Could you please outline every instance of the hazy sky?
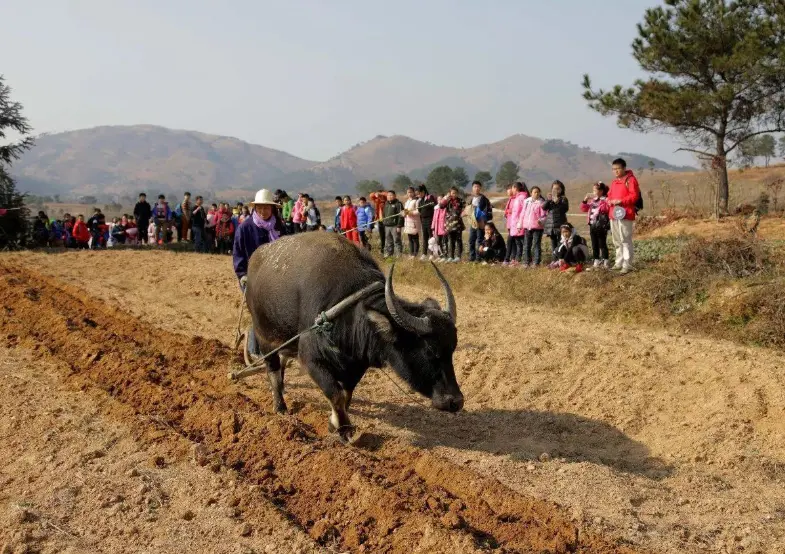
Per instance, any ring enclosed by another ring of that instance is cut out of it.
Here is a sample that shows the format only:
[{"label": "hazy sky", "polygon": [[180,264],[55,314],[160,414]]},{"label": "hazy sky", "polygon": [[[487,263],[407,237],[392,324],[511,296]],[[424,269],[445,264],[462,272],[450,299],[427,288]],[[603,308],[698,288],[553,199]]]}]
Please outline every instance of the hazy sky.
[{"label": "hazy sky", "polygon": [[449,146],[469,146],[496,141],[515,133],[566,140],[604,152],[637,151],[673,162],[693,163],[690,155],[672,153],[679,146],[670,136],[638,134],[617,128],[614,119],[606,119],[588,109],[581,96],[581,75],[588,71],[596,85],[630,84],[640,74],[629,47],[646,7],[659,4],[659,0],[334,0],[228,1],[169,0],[1,0],[0,69],[37,132],[55,132],[99,125],[147,123],[232,136],[314,160],[323,160],[376,135],[402,134]]}]

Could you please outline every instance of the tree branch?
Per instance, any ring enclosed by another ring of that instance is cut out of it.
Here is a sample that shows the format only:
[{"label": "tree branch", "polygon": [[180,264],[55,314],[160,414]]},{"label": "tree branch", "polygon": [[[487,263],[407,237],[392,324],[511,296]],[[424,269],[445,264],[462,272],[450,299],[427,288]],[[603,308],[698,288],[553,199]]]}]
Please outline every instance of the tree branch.
[{"label": "tree branch", "polygon": [[690,148],[685,148],[681,147],[674,151],[674,153],[682,151],[685,151],[694,153],[699,154],[707,157],[714,158],[718,155],[715,153],[711,153],[703,151]]}]

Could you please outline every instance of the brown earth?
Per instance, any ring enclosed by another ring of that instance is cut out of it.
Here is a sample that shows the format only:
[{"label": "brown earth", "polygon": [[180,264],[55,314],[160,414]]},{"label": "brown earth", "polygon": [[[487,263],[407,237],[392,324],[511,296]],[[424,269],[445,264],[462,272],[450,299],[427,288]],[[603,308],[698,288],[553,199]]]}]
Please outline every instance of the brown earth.
[{"label": "brown earth", "polygon": [[[581,533],[568,514],[551,502],[526,497],[472,471],[396,441],[371,436],[369,450],[351,449],[320,437],[325,428],[323,414],[306,404],[299,407],[293,417],[270,416],[268,401],[259,403],[227,380],[224,374],[235,355],[217,341],[179,335],[145,326],[121,315],[83,292],[21,267],[6,262],[0,271],[4,315],[2,331],[8,348],[27,349],[41,356],[53,357],[60,362],[67,382],[86,391],[98,387],[122,405],[117,409],[104,405],[107,415],[127,420],[130,412],[161,424],[199,445],[204,464],[222,465],[238,471],[244,484],[256,488],[235,496],[232,504],[246,521],[241,535],[253,534],[252,522],[267,521],[266,511],[257,509],[256,496],[264,497],[276,505],[321,544],[354,551],[393,552],[478,552],[482,551],[631,553],[635,551],[589,532]],[[20,527],[7,540],[22,542],[24,547],[46,538],[23,527],[41,516],[25,511],[15,519]],[[177,449],[150,460],[159,469],[179,458]],[[83,454],[86,459],[104,458],[102,451]],[[182,519],[193,520],[197,514],[192,511]],[[120,504],[121,494],[108,501]],[[72,532],[68,534],[78,541],[82,536]]]},{"label": "brown earth", "polygon": [[[459,294],[459,349],[455,355],[456,371],[467,400],[464,413],[452,416],[424,409],[379,371],[370,371],[356,392],[355,421],[370,439],[363,450],[342,448],[320,438],[326,433],[326,405],[307,377],[291,370],[287,375],[287,395],[295,417],[268,417],[269,391],[263,378],[254,377],[238,387],[227,384],[224,376],[237,315],[238,291],[227,259],[165,252],[119,252],[5,255],[2,302],[15,313],[3,319],[2,334],[18,336],[13,352],[25,352],[48,343],[69,386],[106,389],[117,402],[165,423],[190,440],[207,444],[210,453],[239,472],[238,482],[259,486],[257,498],[271,500],[321,544],[354,550],[361,539],[372,551],[470,551],[488,548],[526,552],[546,540],[570,542],[576,528],[585,551],[600,551],[611,543],[593,536],[618,537],[631,546],[661,552],[782,552],[785,548],[785,465],[781,444],[785,433],[782,353],[669,332],[594,322],[590,314],[568,314],[477,294]],[[251,526],[270,520],[259,510],[240,505]],[[399,293],[415,298],[437,292],[428,288],[398,286]],[[396,520],[396,532],[382,536],[390,516]],[[54,277],[41,277],[23,267]]]}]

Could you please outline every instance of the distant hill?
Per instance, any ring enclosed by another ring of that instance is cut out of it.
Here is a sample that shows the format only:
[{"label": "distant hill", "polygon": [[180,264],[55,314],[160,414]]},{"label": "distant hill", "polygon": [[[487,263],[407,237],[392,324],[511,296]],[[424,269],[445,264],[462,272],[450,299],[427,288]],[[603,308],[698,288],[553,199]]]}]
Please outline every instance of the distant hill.
[{"label": "distant hill", "polygon": [[[376,179],[387,182],[400,172],[422,180],[432,168],[439,165],[462,166],[472,176],[478,170],[487,170],[494,174],[505,160],[512,160],[521,165],[521,178],[541,185],[557,178],[567,182],[607,177],[613,155],[598,153],[561,140],[544,140],[523,135],[514,135],[498,142],[467,148],[439,146],[402,136],[378,136],[324,162],[305,160],[281,151],[247,143],[238,139],[148,125],[108,126],[41,136],[37,139],[35,147],[12,167],[22,189],[36,194],[85,195],[128,195],[144,189],[151,195],[159,192],[180,194],[185,190],[219,195],[226,191],[253,191],[263,187],[302,191],[322,196],[353,191],[358,179]],[[688,171],[694,168],[673,166],[641,154],[624,154],[631,168],[648,167],[651,160],[657,169],[669,171]]]}]

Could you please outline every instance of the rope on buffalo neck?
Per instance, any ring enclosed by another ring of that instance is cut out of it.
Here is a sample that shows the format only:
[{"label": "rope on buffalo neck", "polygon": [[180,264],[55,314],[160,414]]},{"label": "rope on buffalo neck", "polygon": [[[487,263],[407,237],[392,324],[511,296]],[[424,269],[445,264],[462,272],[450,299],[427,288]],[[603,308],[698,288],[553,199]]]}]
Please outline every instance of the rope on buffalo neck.
[{"label": "rope on buffalo neck", "polygon": [[404,396],[412,400],[416,403],[423,407],[427,407],[425,403],[411,392],[406,390],[383,368],[378,368],[395,386]]}]

